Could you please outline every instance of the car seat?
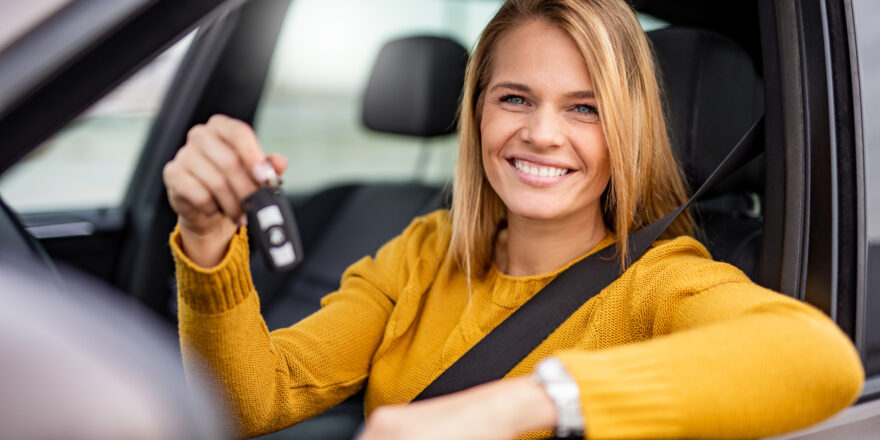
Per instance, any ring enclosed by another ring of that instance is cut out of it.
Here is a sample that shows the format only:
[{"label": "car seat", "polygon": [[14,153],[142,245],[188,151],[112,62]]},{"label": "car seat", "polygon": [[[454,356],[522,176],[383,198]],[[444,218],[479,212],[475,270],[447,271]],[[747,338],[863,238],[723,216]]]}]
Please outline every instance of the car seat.
[{"label": "car seat", "polygon": [[[703,182],[763,112],[763,87],[750,56],[735,43],[717,34],[697,29],[671,27],[647,33],[655,51],[659,75],[664,89],[668,125],[674,150],[685,171],[689,185],[694,191]],[[765,157],[761,155],[713,188],[696,203],[695,212],[699,230],[698,237],[704,242],[716,260],[729,262],[740,268],[752,279],[757,279],[762,226],[762,209]]]}]

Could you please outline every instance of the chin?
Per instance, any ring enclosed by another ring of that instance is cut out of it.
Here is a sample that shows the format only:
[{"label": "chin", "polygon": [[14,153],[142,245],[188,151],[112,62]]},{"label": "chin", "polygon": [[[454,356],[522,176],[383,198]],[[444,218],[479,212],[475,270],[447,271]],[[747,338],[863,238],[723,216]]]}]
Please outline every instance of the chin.
[{"label": "chin", "polygon": [[536,206],[536,204],[524,203],[517,204],[507,204],[508,216],[514,215],[520,217],[531,220],[538,220],[547,221],[561,218],[566,216],[566,213],[561,209],[557,207],[540,206]]}]

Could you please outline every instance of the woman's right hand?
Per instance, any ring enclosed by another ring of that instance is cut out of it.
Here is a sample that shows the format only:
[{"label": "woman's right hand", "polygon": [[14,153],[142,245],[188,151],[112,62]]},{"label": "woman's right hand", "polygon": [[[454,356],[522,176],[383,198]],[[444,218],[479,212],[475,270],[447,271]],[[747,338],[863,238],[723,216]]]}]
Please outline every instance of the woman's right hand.
[{"label": "woman's right hand", "polygon": [[248,124],[224,115],[214,115],[204,124],[196,125],[188,131],[186,143],[163,169],[163,177],[170,205],[178,215],[178,221],[184,253],[195,263],[203,267],[213,267],[221,261],[227,250],[229,242],[237,230],[237,224],[243,224],[246,218],[241,206],[241,201],[258,189],[260,165],[268,159],[279,176],[287,166],[286,159],[277,154],[265,155],[261,148],[253,130]]}]

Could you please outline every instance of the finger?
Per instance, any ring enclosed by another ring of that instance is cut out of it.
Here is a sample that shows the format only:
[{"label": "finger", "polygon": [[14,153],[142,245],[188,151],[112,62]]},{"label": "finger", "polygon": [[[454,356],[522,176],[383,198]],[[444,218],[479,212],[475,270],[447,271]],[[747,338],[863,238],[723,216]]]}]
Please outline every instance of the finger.
[{"label": "finger", "polygon": [[179,162],[170,162],[163,171],[163,177],[168,193],[169,202],[176,213],[185,217],[192,217],[198,212],[205,215],[212,215],[218,212],[218,206],[209,192],[198,179],[180,166]]},{"label": "finger", "polygon": [[288,165],[287,159],[283,156],[277,153],[272,153],[267,156],[267,158],[270,162],[275,170],[277,175],[282,175],[286,169]]},{"label": "finger", "polygon": [[221,170],[239,201],[250,195],[258,189],[258,185],[253,179],[241,159],[237,154],[232,147],[208,131],[199,141],[196,145],[204,156],[213,164],[216,169]]},{"label": "finger", "polygon": [[265,161],[265,155],[260,146],[253,129],[247,124],[239,120],[224,115],[216,114],[209,119],[207,125],[218,134],[221,139],[233,147],[241,158],[246,168],[250,170],[258,163]]},{"label": "finger", "polygon": [[201,184],[195,176],[188,173],[180,177],[181,183],[190,187],[188,195],[176,198],[175,203],[178,207],[176,211],[178,214],[188,218],[194,223],[197,216],[201,215],[209,217],[214,215],[220,213],[220,208],[215,200],[208,190]]},{"label": "finger", "polygon": [[[208,160],[195,161],[196,166],[187,166],[187,170],[206,188],[221,210],[228,216],[236,221],[240,218],[242,213],[240,200],[237,196],[223,173]],[[189,161],[191,165],[194,161]]]}]

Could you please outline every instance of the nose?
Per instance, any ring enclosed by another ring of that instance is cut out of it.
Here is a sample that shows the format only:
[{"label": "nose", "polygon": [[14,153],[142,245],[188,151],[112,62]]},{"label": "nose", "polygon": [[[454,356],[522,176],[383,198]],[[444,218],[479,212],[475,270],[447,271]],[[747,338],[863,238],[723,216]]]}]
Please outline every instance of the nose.
[{"label": "nose", "polygon": [[565,141],[563,122],[561,116],[549,108],[540,108],[530,114],[524,127],[520,132],[521,139],[538,149],[552,148],[561,146]]}]

